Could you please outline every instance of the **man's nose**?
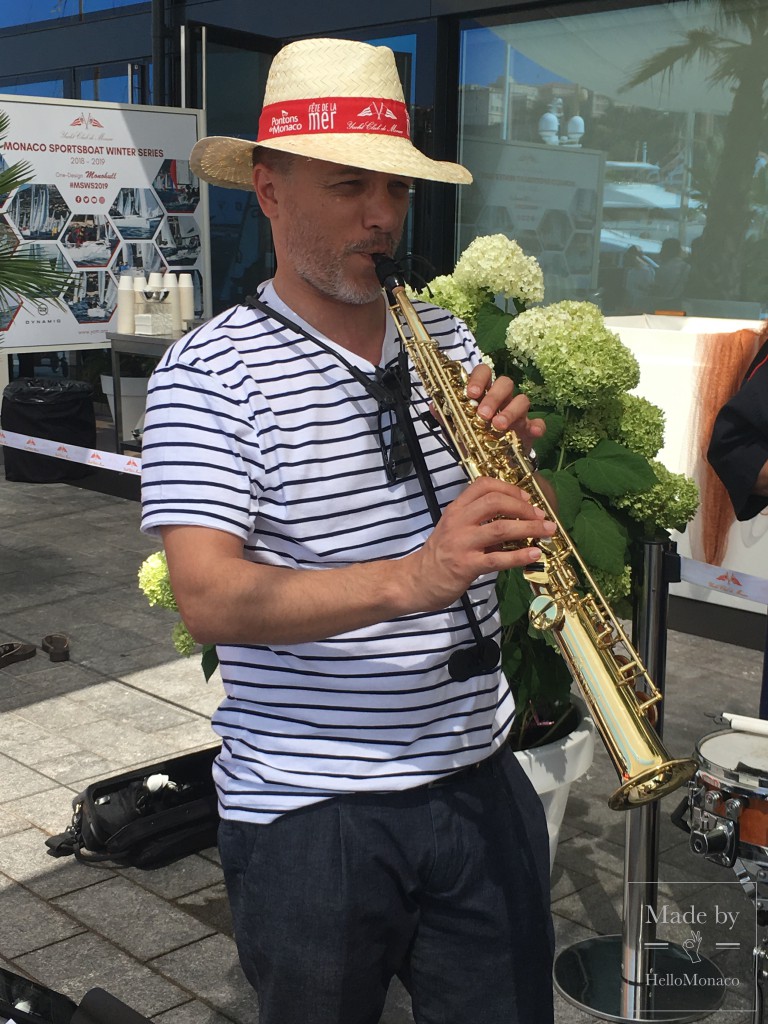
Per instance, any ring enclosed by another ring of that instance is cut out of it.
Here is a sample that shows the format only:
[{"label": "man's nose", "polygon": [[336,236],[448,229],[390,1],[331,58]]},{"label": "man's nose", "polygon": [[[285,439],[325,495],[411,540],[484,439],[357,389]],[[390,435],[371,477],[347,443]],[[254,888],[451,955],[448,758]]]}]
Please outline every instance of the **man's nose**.
[{"label": "man's nose", "polygon": [[388,187],[385,185],[372,188],[366,198],[364,214],[364,226],[369,229],[374,228],[389,232],[400,229],[405,213],[402,201],[392,194]]}]

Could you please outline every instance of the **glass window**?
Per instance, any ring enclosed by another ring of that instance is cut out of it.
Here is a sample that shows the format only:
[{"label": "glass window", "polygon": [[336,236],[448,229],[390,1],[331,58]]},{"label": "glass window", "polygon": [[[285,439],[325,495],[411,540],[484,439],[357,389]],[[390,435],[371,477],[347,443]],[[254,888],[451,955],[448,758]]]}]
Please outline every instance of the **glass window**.
[{"label": "glass window", "polygon": [[42,81],[32,81],[28,80],[22,81],[17,78],[11,82],[0,80],[0,93],[12,95],[24,95],[51,98],[64,98],[64,82],[62,78]]},{"label": "glass window", "polygon": [[54,20],[59,18],[79,17],[101,11],[135,5],[138,0],[24,0],[24,3],[8,2],[0,4],[0,29],[14,26]]},{"label": "glass window", "polygon": [[697,5],[667,4],[518,23],[496,17],[465,22],[462,27],[460,106],[460,158],[476,176],[474,185],[459,190],[458,251],[478,235],[502,231],[539,259],[544,271],[548,300],[595,297],[607,314],[678,309],[691,314],[758,317],[768,302],[768,129],[763,114],[763,93],[768,77],[768,6],[737,0],[727,4],[707,0]]},{"label": "glass window", "polygon": [[[269,222],[261,214],[255,194],[249,191],[210,186],[209,193],[210,230],[213,308],[219,311],[254,293],[258,284],[273,274],[274,268]],[[206,110],[207,134],[255,139],[271,55],[218,40],[210,32],[206,53]],[[233,103],[233,96],[238,96],[238,103]]]},{"label": "glass window", "polygon": [[77,94],[79,99],[88,100],[126,103],[131,101],[129,95],[128,62],[117,65],[98,66],[76,69]]}]

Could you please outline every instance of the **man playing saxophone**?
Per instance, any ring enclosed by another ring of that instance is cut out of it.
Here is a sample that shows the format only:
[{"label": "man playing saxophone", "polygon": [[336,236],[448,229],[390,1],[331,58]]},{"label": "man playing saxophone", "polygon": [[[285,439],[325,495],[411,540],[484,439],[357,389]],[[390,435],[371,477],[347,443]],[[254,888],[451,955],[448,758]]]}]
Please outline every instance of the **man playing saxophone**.
[{"label": "man playing saxophone", "polygon": [[[493,582],[499,570],[534,563],[555,527],[520,488],[484,476],[469,483],[406,368],[371,254],[395,255],[414,177],[461,184],[472,179],[461,165],[432,161],[413,147],[393,54],[386,48],[339,40],[303,40],[283,48],[271,68],[256,145],[225,138],[200,140],[191,156],[194,172],[213,184],[254,190],[272,231],[278,270],[248,303],[229,309],[172,346],[151,380],[143,447],[143,529],[161,533],[179,609],[196,640],[217,643],[225,695],[212,723],[223,744],[214,770],[221,813],[220,848],[241,963],[259,998],[261,1024],[376,1024],[394,975],[408,987],[417,1024],[548,1024],[552,1018],[548,837],[539,800],[504,742],[515,707],[493,651],[500,629]],[[463,362],[479,415],[499,431],[513,428],[528,449],[544,429],[509,379],[492,380],[465,325],[443,310],[423,305],[422,321],[450,359]]]}]

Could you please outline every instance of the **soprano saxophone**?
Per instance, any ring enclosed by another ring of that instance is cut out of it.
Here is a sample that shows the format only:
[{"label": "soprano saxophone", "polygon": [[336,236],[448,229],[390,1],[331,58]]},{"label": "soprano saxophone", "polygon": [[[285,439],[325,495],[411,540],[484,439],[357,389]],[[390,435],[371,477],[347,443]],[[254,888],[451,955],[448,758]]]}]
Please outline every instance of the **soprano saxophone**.
[{"label": "soprano saxophone", "polygon": [[516,434],[511,430],[500,434],[475,413],[475,404],[466,397],[466,371],[460,362],[448,359],[430,337],[408,297],[396,264],[383,254],[372,257],[399,334],[422,385],[441,416],[446,431],[470,480],[483,476],[497,478],[524,489],[556,526],[553,537],[535,541],[542,552],[540,560],[522,570],[534,593],[528,614],[533,627],[551,633],[583,697],[620,778],[620,785],[607,802],[613,810],[630,809],[659,798],[678,788],[695,774],[698,765],[694,759],[671,759],[649,719],[649,713],[662,698],[641,660],[557,518],[538,482]]}]

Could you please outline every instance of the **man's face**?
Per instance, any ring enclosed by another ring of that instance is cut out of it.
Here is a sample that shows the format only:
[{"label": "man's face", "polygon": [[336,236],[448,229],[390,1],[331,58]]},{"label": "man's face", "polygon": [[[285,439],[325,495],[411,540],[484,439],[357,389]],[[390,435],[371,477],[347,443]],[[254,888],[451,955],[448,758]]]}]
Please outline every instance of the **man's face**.
[{"label": "man's face", "polygon": [[340,302],[361,305],[378,300],[381,290],[370,254],[378,251],[393,256],[400,239],[409,204],[410,178],[402,176],[348,167],[323,161],[297,158],[288,173],[275,175],[276,216],[271,217],[279,268],[283,272],[290,272],[317,291]]}]

